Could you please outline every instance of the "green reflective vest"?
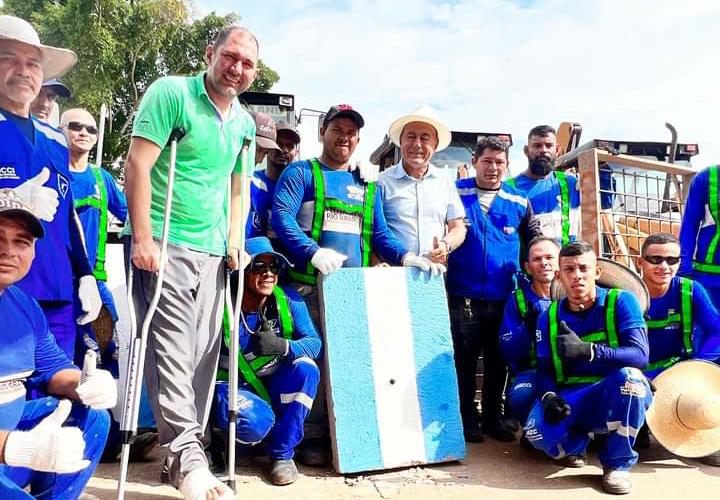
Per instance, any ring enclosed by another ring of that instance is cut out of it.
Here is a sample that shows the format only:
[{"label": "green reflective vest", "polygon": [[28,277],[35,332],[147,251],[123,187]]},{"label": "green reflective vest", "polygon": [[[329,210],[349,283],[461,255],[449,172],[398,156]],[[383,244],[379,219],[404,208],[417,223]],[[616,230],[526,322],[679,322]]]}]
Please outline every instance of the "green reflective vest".
[{"label": "green reflective vest", "polygon": [[[343,213],[361,216],[361,245],[362,249],[361,264],[363,268],[369,266],[372,252],[372,240],[374,220],[374,210],[376,183],[368,183],[365,190],[363,206],[352,205],[339,200],[327,199],[325,185],[325,179],[319,162],[316,157],[311,160],[315,200],[314,201],[314,210],[310,236],[316,242],[320,242],[326,210],[330,209]],[[309,260],[304,271],[300,271],[292,268],[288,270],[288,274],[293,280],[312,285],[317,284],[317,271]]]},{"label": "green reflective vest", "polygon": [[720,273],[720,265],[714,264],[713,262],[718,245],[720,242],[720,204],[718,196],[718,186],[720,183],[720,167],[716,165],[709,168],[708,177],[708,205],[711,216],[715,224],[715,233],[708,247],[704,258],[693,261],[693,268],[697,271],[716,274]]},{"label": "green reflective vest", "polygon": [[[238,369],[244,380],[254,389],[257,394],[265,400],[270,403],[270,397],[267,390],[257,374],[263,367],[276,360],[278,356],[264,356],[255,358],[250,361],[246,359],[244,353],[238,351]],[[294,330],[293,318],[291,314],[287,297],[281,287],[277,286],[273,290],[273,295],[275,299],[277,308],[281,334],[288,341],[292,340],[292,334]],[[230,350],[230,325],[233,320],[230,316],[229,311],[226,306],[223,319],[224,337],[225,346]],[[218,369],[217,380],[228,381],[228,376],[227,370]]]},{"label": "green reflective vest", "polygon": [[[518,287],[513,293],[518,311],[521,319],[524,322],[528,312],[528,305],[526,297],[521,287]],[[531,368],[536,368],[537,362],[536,347],[534,337],[534,332],[529,332],[532,336],[531,345],[529,353],[530,364]]]},{"label": "green reflective vest", "polygon": [[[579,384],[599,382],[604,377],[587,375],[585,376],[568,376],[565,370],[564,363],[558,352],[558,347],[557,343],[559,326],[558,311],[558,306],[559,302],[555,301],[551,305],[548,311],[549,325],[549,340],[557,384]],[[605,313],[605,331],[593,332],[579,338],[585,342],[604,343],[612,348],[617,348],[619,344],[618,341],[615,314],[618,296],[621,291],[618,289],[610,289],[608,292]]]},{"label": "green reflective vest", "polygon": [[108,204],[107,191],[100,167],[94,166],[89,167],[95,178],[96,184],[98,188],[99,195],[93,195],[83,198],[74,201],[74,208],[78,209],[82,207],[89,206],[99,211],[100,216],[98,241],[95,264],[93,271],[95,278],[102,281],[107,281],[107,273],[105,268],[108,216]]},{"label": "green reflective vest", "polygon": [[655,361],[651,363],[647,366],[646,370],[653,370],[659,368],[668,368],[682,359],[686,359],[690,357],[693,351],[692,344],[692,334],[693,330],[692,309],[693,281],[685,278],[680,278],[681,290],[681,312],[669,315],[664,319],[646,321],[648,329],[660,329],[665,328],[673,324],[680,324],[682,329],[685,358],[677,356]]}]

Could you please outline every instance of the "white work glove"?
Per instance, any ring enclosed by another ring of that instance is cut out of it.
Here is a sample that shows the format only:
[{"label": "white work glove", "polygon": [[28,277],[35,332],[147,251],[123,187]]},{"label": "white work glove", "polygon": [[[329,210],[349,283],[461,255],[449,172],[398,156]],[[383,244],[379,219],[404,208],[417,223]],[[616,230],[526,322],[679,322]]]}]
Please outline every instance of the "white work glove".
[{"label": "white work glove", "polygon": [[417,267],[424,271],[430,271],[433,276],[438,276],[446,272],[446,267],[442,264],[433,262],[427,258],[418,256],[413,253],[407,253],[402,260],[402,265],[406,267]]},{"label": "white work glove", "polygon": [[86,313],[77,319],[77,324],[83,325],[94,321],[99,315],[102,305],[102,301],[99,292],[96,279],[93,275],[84,275],[79,280],[79,286],[78,295],[81,306],[81,309]]},{"label": "white work glove", "polygon": [[348,257],[331,249],[321,248],[313,255],[310,263],[324,275],[326,275],[341,268],[344,262]]},{"label": "white work glove", "polygon": [[350,165],[350,172],[354,171],[358,168],[360,177],[364,182],[369,183],[377,182],[379,175],[379,166],[375,165],[370,162],[366,160],[357,160]]},{"label": "white work glove", "polygon": [[79,398],[82,403],[95,409],[109,409],[115,407],[117,400],[117,385],[110,372],[97,369],[97,354],[92,350],[88,350],[85,356],[80,383],[75,390]]},{"label": "white work glove", "polygon": [[89,460],[83,459],[85,444],[81,429],[74,427],[61,427],[71,412],[71,404],[69,400],[62,400],[54,411],[46,417],[34,428],[28,431],[14,431],[9,433],[5,445],[5,464],[12,466],[29,468],[36,471],[59,473],[73,473],[84,469],[90,464]]},{"label": "white work glove", "polygon": [[54,188],[44,187],[50,176],[50,170],[46,167],[41,170],[39,174],[16,187],[12,189],[25,205],[27,205],[35,216],[39,219],[51,222],[54,218],[59,204],[58,193]]}]

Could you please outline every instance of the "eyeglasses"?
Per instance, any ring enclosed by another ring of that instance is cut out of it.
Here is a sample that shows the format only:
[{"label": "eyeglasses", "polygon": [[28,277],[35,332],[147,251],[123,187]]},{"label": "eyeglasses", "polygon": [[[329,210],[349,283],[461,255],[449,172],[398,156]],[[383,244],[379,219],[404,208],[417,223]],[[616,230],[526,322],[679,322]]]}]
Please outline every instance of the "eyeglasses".
[{"label": "eyeglasses", "polygon": [[642,258],[653,265],[659,265],[664,262],[671,266],[678,264],[681,258],[677,256],[666,256],[652,255],[649,255]]},{"label": "eyeglasses", "polygon": [[254,261],[250,264],[249,271],[252,273],[261,274],[269,271],[274,274],[278,274],[280,270],[280,264],[274,260],[269,262],[261,261]]},{"label": "eyeglasses", "polygon": [[72,121],[67,124],[67,128],[75,132],[79,132],[85,129],[88,133],[92,135],[97,135],[98,131],[97,127],[79,122]]}]

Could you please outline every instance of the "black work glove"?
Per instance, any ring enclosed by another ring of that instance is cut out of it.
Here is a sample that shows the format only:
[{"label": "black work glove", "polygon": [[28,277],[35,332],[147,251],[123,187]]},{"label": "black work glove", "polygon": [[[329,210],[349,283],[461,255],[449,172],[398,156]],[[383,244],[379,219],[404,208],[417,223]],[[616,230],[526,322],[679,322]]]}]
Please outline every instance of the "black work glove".
[{"label": "black work glove", "polygon": [[552,392],[548,392],[543,397],[541,401],[543,408],[544,417],[547,422],[551,424],[557,424],[559,423],[571,414],[571,406],[560,396]]},{"label": "black work glove", "polygon": [[264,356],[285,355],[288,348],[288,341],[277,336],[270,325],[268,321],[263,321],[260,329],[255,335],[255,340],[252,351],[255,356]]},{"label": "black work glove", "polygon": [[591,361],[592,357],[592,343],[581,340],[575,332],[569,328],[565,321],[561,321],[559,328],[559,333],[557,341],[558,347],[558,353],[562,360],[576,360]]}]

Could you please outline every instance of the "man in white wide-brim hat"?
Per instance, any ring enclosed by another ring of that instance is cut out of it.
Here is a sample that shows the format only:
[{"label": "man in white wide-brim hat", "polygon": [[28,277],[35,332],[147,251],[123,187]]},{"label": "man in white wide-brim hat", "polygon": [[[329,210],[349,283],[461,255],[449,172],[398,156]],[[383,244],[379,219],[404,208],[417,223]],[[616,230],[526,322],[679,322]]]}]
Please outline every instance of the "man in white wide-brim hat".
[{"label": "man in white wide-brim hat", "polygon": [[[43,81],[61,76],[76,63],[76,55],[70,50],[41,45],[37,32],[28,22],[16,17],[4,15],[0,17],[0,188],[11,188],[43,223],[47,236],[38,242],[34,261],[28,275],[16,285],[38,301],[46,316],[52,333],[60,347],[70,359],[74,359],[76,323],[86,324],[94,320],[100,312],[101,302],[96,282],[83,245],[79,227],[76,223],[70,186],[69,157],[65,138],[61,131],[31,116],[31,104],[39,94]],[[76,296],[83,311],[78,319],[75,308]]]},{"label": "man in white wide-brim hat", "polygon": [[[653,382],[656,390],[653,403],[647,414],[647,422],[654,437],[661,445],[674,454],[684,457],[703,457],[702,461],[711,465],[718,465],[717,458],[720,454],[720,366],[705,360],[687,360],[674,365],[657,376]],[[715,456],[715,462],[706,459]]]},{"label": "man in white wide-brim hat", "polygon": [[427,256],[436,262],[446,264],[448,254],[465,240],[466,230],[463,220],[465,212],[452,178],[439,168],[430,163],[435,152],[445,149],[451,141],[451,133],[448,127],[438,119],[434,111],[429,106],[422,106],[414,111],[395,120],[389,127],[388,137],[401,151],[401,161],[380,174],[378,182],[385,215],[389,228],[408,249],[418,255]]}]

